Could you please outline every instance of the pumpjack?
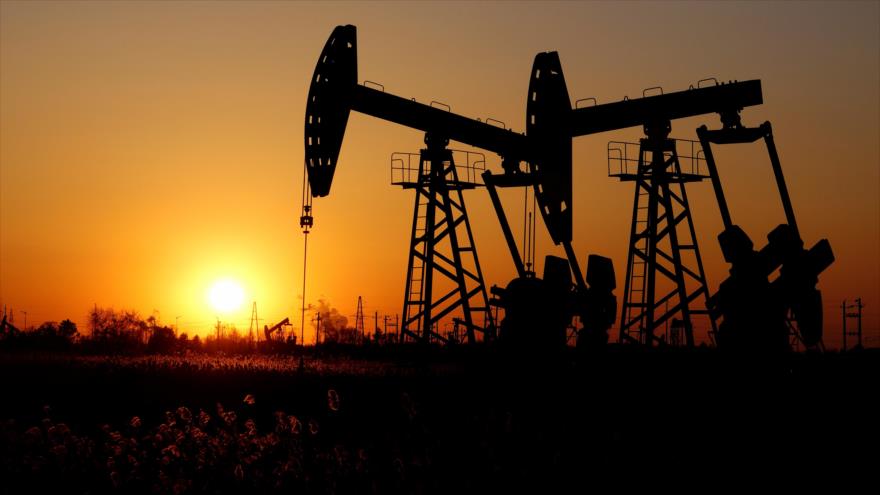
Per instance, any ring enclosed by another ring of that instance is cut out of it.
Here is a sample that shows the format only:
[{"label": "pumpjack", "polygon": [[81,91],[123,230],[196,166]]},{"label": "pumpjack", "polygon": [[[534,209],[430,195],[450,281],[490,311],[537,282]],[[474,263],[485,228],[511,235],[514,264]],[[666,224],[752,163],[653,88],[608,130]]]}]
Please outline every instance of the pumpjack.
[{"label": "pumpjack", "polygon": [[[683,183],[704,179],[701,175],[683,171],[679,163],[675,140],[668,139],[672,120],[709,113],[733,111],[761,103],[761,88],[758,80],[689,89],[685,91],[572,109],[558,53],[550,52],[536,55],[530,79],[526,123],[531,152],[527,171],[520,171],[509,164],[501,177],[484,176],[512,252],[515,248],[492,186],[534,185],[544,219],[552,239],[565,247],[569,263],[577,277],[580,272],[571,247],[572,215],[571,181],[572,173],[571,148],[573,138],[642,125],[646,136],[640,143],[638,169],[632,173],[609,174],[636,183],[636,188],[620,330],[620,340],[653,345],[662,341],[653,334],[658,327],[671,320],[683,331],[687,345],[694,345],[691,314],[709,310],[693,308],[693,301],[700,296],[708,300],[709,294]],[[588,262],[587,274],[590,291],[585,290],[584,279],[576,279],[581,309],[575,311],[585,324],[579,335],[578,343],[599,344],[608,341],[607,331],[615,319],[616,303],[612,293],[615,287],[613,267],[609,260],[594,256]],[[696,267],[687,267],[681,254],[683,250],[694,250]],[[665,295],[658,296],[658,277],[669,279],[671,288]],[[518,308],[523,297],[516,297],[505,306]],[[678,230],[685,224],[688,228],[686,242]]]},{"label": "pumpjack", "polygon": [[[694,346],[692,315],[708,315],[710,335],[720,347],[766,351],[787,349],[790,331],[808,347],[821,344],[822,324],[821,294],[816,288],[819,274],[835,260],[829,242],[824,238],[807,251],[802,244],[769,122],[752,129],[741,124],[740,112],[747,107],[764,103],[760,80],[720,83],[711,78],[682,91],[658,95],[572,109],[557,52],[537,54],[533,65],[527,103],[527,128],[532,152],[527,173],[516,174],[512,167],[505,167],[505,177],[486,178],[487,185],[510,183],[511,178],[534,186],[546,225],[555,243],[565,245],[571,267],[578,267],[570,248],[571,230],[571,138],[641,125],[646,136],[639,143],[635,170],[609,168],[609,176],[636,183],[620,330],[620,341],[654,345],[666,343],[655,330],[671,320],[673,328],[684,333],[684,345]],[[732,223],[710,144],[750,143],[764,138],[787,221],[770,233],[768,246],[757,253],[742,229]],[[718,237],[726,260],[732,264],[731,275],[714,295],[710,295],[684,184],[706,179],[712,182],[726,230]],[[615,288],[611,261],[593,264],[604,267],[598,280],[588,280],[594,293],[582,321],[589,322],[578,336],[590,342],[601,341],[610,323],[605,316],[614,303],[597,301]],[[714,113],[719,115],[723,128],[718,130],[698,129],[699,143],[689,141],[691,168],[682,167],[677,146],[681,140],[669,139],[672,120]],[[661,277],[668,281],[665,295],[658,292]],[[768,279],[777,268],[781,274],[771,283]],[[706,303],[702,308],[694,302],[701,297]],[[690,264],[682,253],[692,251]],[[701,160],[706,162],[707,172],[700,170]],[[699,85],[710,80],[715,85]],[[503,211],[498,211],[504,225]]]},{"label": "pumpjack", "polygon": [[2,318],[0,321],[0,337],[4,338],[18,334],[20,331],[12,322],[7,319],[7,315],[4,307],[4,312]]},{"label": "pumpjack", "polygon": [[[561,99],[530,98],[530,108],[547,119],[531,119],[528,136],[405,98],[357,82],[356,27],[349,25],[335,28],[322,51],[310,87],[306,111],[305,134],[305,164],[312,197],[328,196],[350,112],[355,111],[426,132],[416,180],[404,185],[417,190],[401,335],[422,342],[447,340],[434,329],[439,320],[460,308],[463,317],[459,319],[467,333],[467,342],[475,342],[477,331],[488,341],[497,335],[461,191],[485,185],[492,198],[519,277],[506,288],[496,291],[507,314],[500,337],[513,343],[524,338],[519,335],[547,325],[532,325],[528,318],[517,318],[515,314],[539,312],[549,279],[554,288],[548,292],[567,295],[553,308],[563,315],[573,314],[570,308],[601,300],[605,306],[617,304],[612,294],[614,279],[610,258],[590,256],[593,297],[571,247],[571,138],[561,138],[555,130],[559,123],[551,117],[559,111]],[[531,186],[553,242],[564,247],[568,260],[548,258],[544,281],[527,272],[494,187]],[[505,174],[495,177],[488,170],[481,174],[483,185],[473,178],[460,178],[447,143],[452,140],[500,155]],[[453,281],[454,289],[438,298],[432,292],[434,276],[441,276]],[[563,343],[566,327],[564,315],[549,329],[542,328],[542,335],[561,335]],[[559,80],[535,78],[534,92],[554,95],[544,82],[555,84]],[[441,254],[438,247],[447,237],[452,250]],[[484,325],[475,324],[475,313],[484,314]],[[472,270],[464,269],[464,257],[471,261]],[[574,273],[575,283],[573,290],[570,274]],[[521,169],[524,161],[529,170]],[[523,306],[512,301],[525,301]],[[596,313],[609,313],[607,308]],[[560,341],[554,337],[547,342]]]},{"label": "pumpjack", "polygon": [[[608,174],[637,183],[619,338],[652,346],[659,343],[655,330],[671,318],[684,333],[687,345],[694,345],[691,314],[709,313],[714,336],[717,318],[723,316],[730,335],[746,333],[736,319],[750,310],[733,302],[731,282],[710,299],[683,184],[711,178],[723,213],[726,209],[714,161],[708,175],[681,170],[675,141],[669,138],[672,120],[712,113],[720,114],[725,131],[700,135],[708,163],[712,158],[706,142],[738,142],[752,135],[743,130],[737,137],[728,130],[740,128],[739,111],[763,103],[760,80],[693,87],[689,90],[573,109],[557,52],[538,53],[532,67],[526,109],[525,135],[384,92],[357,82],[356,27],[339,25],[328,39],[313,75],[307,103],[305,129],[305,164],[312,197],[328,196],[349,114],[353,110],[425,132],[426,148],[421,151],[417,178],[408,185],[417,191],[401,334],[425,342],[444,338],[434,330],[438,320],[461,307],[469,342],[474,342],[476,329],[488,340],[496,336],[461,190],[485,186],[493,203],[518,276],[506,288],[493,290],[493,302],[506,310],[500,338],[513,344],[529,342],[555,346],[565,342],[566,320],[577,314],[584,324],[577,342],[597,343],[606,341],[617,310],[613,264],[607,257],[589,256],[585,279],[572,246],[572,139],[577,137],[642,125],[646,137],[639,142],[638,167],[634,173]],[[815,278],[833,260],[826,240],[806,253],[801,249],[787,194],[783,193],[790,234],[783,254],[769,256],[764,273],[782,265],[784,274],[774,283],[783,305],[791,307],[809,340],[817,333]],[[547,257],[541,280],[523,263],[496,189],[503,187],[531,187],[551,240],[564,248],[566,258]],[[487,170],[481,174],[482,182],[459,179],[448,144],[451,139],[499,155],[504,172],[496,176]],[[453,281],[455,288],[438,299],[432,294],[432,277],[437,273]],[[672,290],[657,298],[658,276],[671,280]],[[682,262],[682,251],[694,250],[696,270]],[[749,249],[725,249],[725,259],[739,267],[736,254]],[[449,255],[437,252],[438,244],[447,237],[453,249]],[[776,157],[773,165],[782,194],[785,187]],[[463,254],[471,257],[475,270],[463,269]],[[679,226],[686,225],[690,241],[680,241]],[[484,313],[484,326],[475,324],[471,313]],[[701,295],[707,301],[705,310],[692,305]],[[311,197],[304,206],[311,227]],[[540,327],[542,339],[531,334]],[[465,227],[462,237],[456,233],[459,226]]]},{"label": "pumpjack", "polygon": [[[283,328],[286,326],[291,326],[289,318],[285,317],[282,321],[270,327],[268,325],[264,325],[264,333],[266,341],[283,340]],[[279,336],[277,339],[272,336],[278,331]]]},{"label": "pumpjack", "polygon": [[[399,184],[416,191],[401,330],[402,337],[424,342],[448,340],[437,328],[439,320],[458,311],[466,325],[468,342],[477,341],[475,330],[484,333],[484,338],[490,341],[494,334],[494,325],[488,305],[488,298],[462,192],[479,186],[474,177],[461,177],[448,144],[450,139],[490,148],[510,139],[507,132],[437,108],[400,97],[357,83],[356,27],[349,25],[336,27],[324,47],[315,70],[307,100],[305,128],[305,162],[311,196],[321,197],[329,194],[349,115],[352,110],[425,132],[425,148],[421,150],[418,166],[410,178]],[[447,280],[452,288],[439,297],[434,293],[435,278]],[[483,315],[483,322],[477,322],[478,315]]]}]

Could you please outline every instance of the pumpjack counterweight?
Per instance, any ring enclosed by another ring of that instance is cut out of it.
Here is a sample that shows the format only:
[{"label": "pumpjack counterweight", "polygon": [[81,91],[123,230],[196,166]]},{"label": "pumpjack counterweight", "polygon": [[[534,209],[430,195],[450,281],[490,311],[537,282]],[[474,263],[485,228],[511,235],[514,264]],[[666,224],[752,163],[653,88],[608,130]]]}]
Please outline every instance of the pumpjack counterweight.
[{"label": "pumpjack counterweight", "polygon": [[[743,126],[735,115],[726,119],[723,129],[709,130],[705,125],[697,129],[725,229],[718,237],[725,260],[731,264],[730,276],[721,283],[717,292],[709,299],[708,304],[713,320],[721,318],[717,343],[721,347],[741,351],[786,351],[799,343],[808,348],[822,348],[823,312],[821,292],[816,288],[819,274],[833,263],[834,255],[829,241],[824,238],[807,250],[799,233],[793,207],[784,178],[770,122],[751,128]],[[732,219],[724,194],[711,145],[752,143],[763,139],[767,150],[786,220],[767,235],[768,243],[757,252],[750,238]],[[771,282],[769,278],[778,268],[779,276]]]}]

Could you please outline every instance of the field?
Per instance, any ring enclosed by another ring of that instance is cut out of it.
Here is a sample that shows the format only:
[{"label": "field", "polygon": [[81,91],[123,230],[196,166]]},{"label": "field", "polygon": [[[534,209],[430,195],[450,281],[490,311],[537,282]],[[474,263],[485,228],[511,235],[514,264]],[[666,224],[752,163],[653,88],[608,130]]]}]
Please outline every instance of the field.
[{"label": "field", "polygon": [[844,355],[794,355],[775,360],[730,358],[711,351],[653,352],[611,348],[607,353],[592,355],[561,354],[553,356],[503,355],[490,350],[439,350],[374,353],[327,352],[300,356],[217,356],[207,355],[110,357],[22,353],[0,355],[0,466],[4,493],[382,493],[557,492],[614,483],[622,489],[634,485],[734,478],[741,482],[835,473],[845,465],[848,479],[875,478],[878,454],[877,353],[868,351]]}]

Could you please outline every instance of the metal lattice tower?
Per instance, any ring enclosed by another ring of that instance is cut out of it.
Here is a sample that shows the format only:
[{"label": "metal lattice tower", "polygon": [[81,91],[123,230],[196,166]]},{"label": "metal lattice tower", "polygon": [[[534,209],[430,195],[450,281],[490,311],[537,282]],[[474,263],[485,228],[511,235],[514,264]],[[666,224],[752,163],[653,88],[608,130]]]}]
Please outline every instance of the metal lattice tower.
[{"label": "metal lattice tower", "polygon": [[358,296],[357,308],[355,318],[355,329],[356,333],[359,338],[364,339],[365,337],[364,315],[363,308],[363,304],[362,297]]},{"label": "metal lattice tower", "polygon": [[255,332],[259,340],[259,320],[257,310],[257,304],[254,300],[252,307],[252,312],[250,320],[249,328],[248,337],[249,342],[253,342]]},{"label": "metal lattice tower", "polygon": [[[486,289],[462,192],[478,187],[476,164],[485,165],[481,154],[466,153],[467,161],[462,167],[466,176],[461,178],[447,139],[433,137],[429,134],[425,139],[427,146],[418,156],[418,168],[410,167],[412,154],[396,154],[392,156],[393,183],[416,191],[403,310],[403,319],[400,330],[402,337],[424,342],[449,340],[435,328],[440,320],[456,312],[460,315],[466,329],[467,342],[476,341],[475,329],[490,338],[494,332]],[[482,160],[471,162],[470,156],[480,156]]]},{"label": "metal lattice tower", "polygon": [[[631,143],[609,143],[609,176],[636,183],[620,329],[620,342],[636,342],[648,345],[666,342],[656,332],[669,321],[684,334],[684,345],[694,346],[693,315],[708,315],[705,304],[695,308],[695,302],[701,295],[706,302],[709,293],[684,183],[700,181],[708,177],[699,171],[699,149],[694,142],[686,141],[691,147],[689,170],[683,172],[676,146],[676,140],[667,138],[670,126],[668,122],[655,127],[646,126],[647,137],[640,140],[635,171],[630,170],[627,162],[634,161],[626,150]],[[709,318],[712,336],[715,331],[715,321]],[[612,164],[619,164],[620,168],[613,170]]]}]

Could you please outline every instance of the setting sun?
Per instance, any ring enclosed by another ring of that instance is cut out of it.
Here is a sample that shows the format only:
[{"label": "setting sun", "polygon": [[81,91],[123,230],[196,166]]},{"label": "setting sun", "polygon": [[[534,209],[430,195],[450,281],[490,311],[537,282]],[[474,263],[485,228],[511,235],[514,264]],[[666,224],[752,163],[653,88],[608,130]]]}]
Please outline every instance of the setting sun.
[{"label": "setting sun", "polygon": [[208,295],[208,299],[212,307],[219,312],[231,312],[239,309],[244,298],[244,292],[240,284],[232,280],[224,279],[226,280],[220,280],[214,283],[209,290]]}]

